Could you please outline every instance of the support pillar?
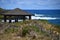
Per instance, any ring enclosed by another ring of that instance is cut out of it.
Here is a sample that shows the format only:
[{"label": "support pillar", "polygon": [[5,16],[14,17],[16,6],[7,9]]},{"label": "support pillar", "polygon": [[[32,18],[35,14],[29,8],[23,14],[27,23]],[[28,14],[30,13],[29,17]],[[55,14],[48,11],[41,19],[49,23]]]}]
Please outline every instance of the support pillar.
[{"label": "support pillar", "polygon": [[25,20],[25,16],[23,16],[23,20]]},{"label": "support pillar", "polygon": [[15,17],[15,22],[18,22],[18,16]]},{"label": "support pillar", "polygon": [[29,16],[29,20],[31,20],[31,16]]},{"label": "support pillar", "polygon": [[6,22],[6,15],[4,15],[4,22]]},{"label": "support pillar", "polygon": [[11,16],[9,16],[9,23],[11,23]]}]

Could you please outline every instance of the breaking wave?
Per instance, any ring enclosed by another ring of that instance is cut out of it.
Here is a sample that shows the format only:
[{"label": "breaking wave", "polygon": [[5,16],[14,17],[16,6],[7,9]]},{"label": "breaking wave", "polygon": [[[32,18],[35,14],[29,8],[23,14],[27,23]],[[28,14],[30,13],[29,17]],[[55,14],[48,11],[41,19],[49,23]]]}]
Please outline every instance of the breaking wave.
[{"label": "breaking wave", "polygon": [[40,19],[51,20],[59,19],[60,18],[52,17],[48,17],[44,15],[40,14],[35,14],[35,16],[30,17],[33,19]]}]

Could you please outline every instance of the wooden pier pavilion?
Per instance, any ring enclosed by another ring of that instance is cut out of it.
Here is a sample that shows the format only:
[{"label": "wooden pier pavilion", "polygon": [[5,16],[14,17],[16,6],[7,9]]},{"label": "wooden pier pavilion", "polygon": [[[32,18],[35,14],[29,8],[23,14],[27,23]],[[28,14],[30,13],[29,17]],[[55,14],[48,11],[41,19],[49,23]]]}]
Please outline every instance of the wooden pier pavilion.
[{"label": "wooden pier pavilion", "polygon": [[18,8],[14,9],[4,13],[2,13],[0,14],[4,16],[4,21],[5,23],[7,19],[9,19],[9,23],[11,23],[11,21],[14,17],[15,22],[19,22],[18,21],[19,18],[25,20],[27,15],[28,16],[30,21],[31,19],[31,17],[33,14],[26,12]]}]

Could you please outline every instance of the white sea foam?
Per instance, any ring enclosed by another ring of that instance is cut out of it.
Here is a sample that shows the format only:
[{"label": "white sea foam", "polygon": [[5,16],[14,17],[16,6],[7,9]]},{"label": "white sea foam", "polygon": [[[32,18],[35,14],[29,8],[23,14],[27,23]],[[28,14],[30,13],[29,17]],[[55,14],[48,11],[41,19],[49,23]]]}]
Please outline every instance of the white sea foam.
[{"label": "white sea foam", "polygon": [[35,16],[44,16],[46,15],[40,14],[35,14]]},{"label": "white sea foam", "polygon": [[48,17],[38,17],[32,16],[32,19],[43,19],[50,20],[54,20],[58,18]]},{"label": "white sea foam", "polygon": [[[35,16],[30,17],[33,19],[39,19],[50,20],[54,20],[59,18],[51,17],[43,17],[46,15],[40,14],[35,14]],[[42,16],[42,17],[41,18],[41,16]]]}]

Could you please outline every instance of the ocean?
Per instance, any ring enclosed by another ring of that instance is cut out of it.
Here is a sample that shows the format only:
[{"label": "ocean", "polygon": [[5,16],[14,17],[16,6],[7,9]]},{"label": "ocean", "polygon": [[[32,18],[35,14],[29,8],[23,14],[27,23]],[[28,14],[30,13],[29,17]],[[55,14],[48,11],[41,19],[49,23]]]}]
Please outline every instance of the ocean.
[{"label": "ocean", "polygon": [[50,23],[60,25],[60,10],[24,10],[30,13],[35,14],[35,16],[32,16],[32,19],[41,19],[48,20]]}]

